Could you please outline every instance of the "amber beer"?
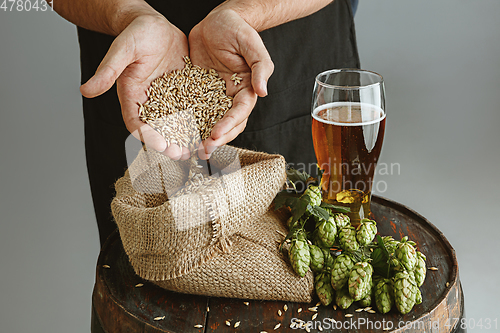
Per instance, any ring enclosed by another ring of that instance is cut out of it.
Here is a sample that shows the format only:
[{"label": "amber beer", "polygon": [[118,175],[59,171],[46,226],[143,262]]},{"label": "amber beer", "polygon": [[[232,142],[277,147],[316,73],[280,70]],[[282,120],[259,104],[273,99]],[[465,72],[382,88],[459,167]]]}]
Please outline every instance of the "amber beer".
[{"label": "amber beer", "polygon": [[354,225],[358,224],[360,219],[370,216],[370,208],[372,185],[376,166],[381,150],[384,134],[386,117],[383,109],[373,105],[356,102],[335,102],[318,106],[312,113],[312,132],[315,152],[319,166],[324,171],[321,185],[323,193],[323,199],[332,204],[350,207],[350,214],[351,221]]}]

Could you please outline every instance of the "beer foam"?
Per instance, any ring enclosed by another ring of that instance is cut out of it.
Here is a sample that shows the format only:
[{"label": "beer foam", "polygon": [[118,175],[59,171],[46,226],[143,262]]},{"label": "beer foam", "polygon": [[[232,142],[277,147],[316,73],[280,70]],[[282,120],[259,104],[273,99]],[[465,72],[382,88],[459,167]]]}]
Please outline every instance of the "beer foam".
[{"label": "beer foam", "polygon": [[322,105],[316,108],[312,113],[313,118],[320,122],[340,126],[361,126],[374,124],[378,123],[384,119],[386,115],[384,110],[381,108],[371,104],[355,102],[335,102]]}]

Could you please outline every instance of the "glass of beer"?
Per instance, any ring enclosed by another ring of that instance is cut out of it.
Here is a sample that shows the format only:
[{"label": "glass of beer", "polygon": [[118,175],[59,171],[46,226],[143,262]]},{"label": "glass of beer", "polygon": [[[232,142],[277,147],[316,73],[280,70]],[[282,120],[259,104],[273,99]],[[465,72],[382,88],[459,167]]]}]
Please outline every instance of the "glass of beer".
[{"label": "glass of beer", "polygon": [[356,226],[362,218],[370,218],[370,206],[373,180],[376,166],[381,151],[386,121],[384,84],[383,79],[378,73],[356,69],[336,69],[320,73],[316,78],[313,94],[312,109],[312,133],[315,152],[319,167],[323,172],[321,184],[323,200],[329,203],[350,208],[351,223]]}]

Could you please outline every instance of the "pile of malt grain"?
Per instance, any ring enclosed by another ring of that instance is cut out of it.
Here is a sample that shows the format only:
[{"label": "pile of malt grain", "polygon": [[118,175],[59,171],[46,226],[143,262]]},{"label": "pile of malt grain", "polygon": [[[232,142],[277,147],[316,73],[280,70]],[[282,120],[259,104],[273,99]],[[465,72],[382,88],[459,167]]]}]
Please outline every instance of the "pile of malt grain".
[{"label": "pile of malt grain", "polygon": [[140,104],[139,113],[139,118],[157,131],[165,138],[167,145],[176,144],[182,147],[187,147],[190,151],[194,150],[199,142],[208,138],[214,126],[225,114],[232,107],[233,98],[226,95],[226,82],[212,69],[208,70],[192,64],[188,57],[184,57],[185,67],[181,70],[175,70],[154,80],[147,92],[148,99],[144,104]]}]

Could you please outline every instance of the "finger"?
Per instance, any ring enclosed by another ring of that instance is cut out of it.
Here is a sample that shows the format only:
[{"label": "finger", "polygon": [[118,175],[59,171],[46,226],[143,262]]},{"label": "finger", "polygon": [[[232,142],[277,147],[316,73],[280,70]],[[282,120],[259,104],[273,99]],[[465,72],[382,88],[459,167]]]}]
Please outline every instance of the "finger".
[{"label": "finger", "polygon": [[250,68],[252,73],[252,87],[258,96],[263,97],[267,95],[267,82],[274,70],[274,64],[262,40],[256,31],[252,29],[252,33],[245,35],[244,45],[248,46],[242,48],[242,55]]},{"label": "finger", "polygon": [[208,138],[203,144],[204,148],[204,154],[209,157],[217,148],[226,144],[230,142],[236,138],[245,128],[247,123],[247,118],[244,121],[223,136],[216,140],[212,138]]},{"label": "finger", "polygon": [[256,103],[257,99],[257,95],[253,91],[253,89],[243,89],[235,95],[232,108],[227,112],[224,116],[214,127],[211,134],[211,139],[217,140],[225,135],[229,132],[234,128],[238,126],[247,119]]},{"label": "finger", "polygon": [[264,59],[256,63],[252,64],[251,68],[252,72],[252,86],[258,96],[263,97],[267,96],[268,93],[267,88],[267,83],[269,78],[272,74],[274,70],[274,65],[270,58],[268,59]]},{"label": "finger", "polygon": [[114,83],[128,65],[133,62],[133,47],[129,47],[126,42],[119,35],[112,44],[93,77],[80,87],[81,94],[88,98],[92,98],[101,95],[112,87]]},{"label": "finger", "polygon": [[182,150],[181,149],[178,145],[174,144],[172,144],[161,153],[173,160],[177,160],[181,159],[182,154]]},{"label": "finger", "polygon": [[200,144],[198,148],[198,157],[202,160],[207,160],[209,159],[211,154],[208,154],[205,150],[205,148],[203,144]]},{"label": "finger", "polygon": [[182,147],[181,151],[181,155],[180,159],[182,160],[186,160],[189,159],[191,154],[190,153],[189,149],[186,147]]},{"label": "finger", "polygon": [[125,125],[131,134],[139,140],[146,144],[148,147],[153,149],[159,152],[164,152],[167,148],[167,144],[163,136],[161,135],[149,125],[143,122],[138,119],[124,119]]}]

